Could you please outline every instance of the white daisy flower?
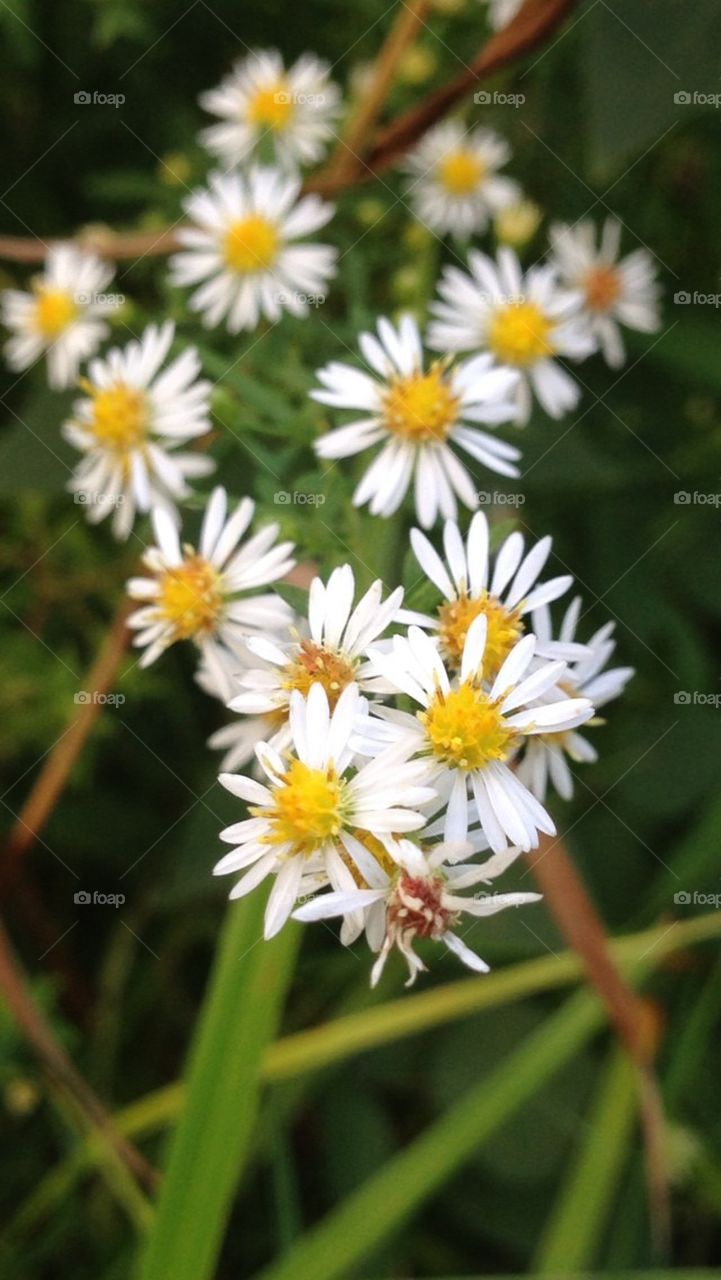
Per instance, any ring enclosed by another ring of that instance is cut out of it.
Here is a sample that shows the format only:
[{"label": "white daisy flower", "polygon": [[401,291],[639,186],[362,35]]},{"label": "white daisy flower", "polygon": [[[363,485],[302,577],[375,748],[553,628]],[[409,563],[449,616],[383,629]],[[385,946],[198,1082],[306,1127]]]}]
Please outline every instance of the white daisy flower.
[{"label": "white daisy flower", "polygon": [[[486,679],[494,678],[513,647],[527,630],[524,618],[532,611],[559,598],[573,584],[572,574],[559,575],[539,585],[538,581],[551,551],[552,539],[546,536],[525,552],[524,537],[518,532],[511,532],[492,558],[489,553],[490,529],[485,513],[477,512],[472,519],[465,544],[456,523],[448,521],[444,529],[445,562],[424,534],[417,529],[411,530],[411,544],[418,563],[426,576],[439,590],[444,599],[433,616],[402,610],[399,620],[416,623],[437,633],[443,658],[454,670],[460,664],[469,628],[476,617],[483,614],[487,621],[487,635],[484,654],[484,672]],[[550,659],[579,659],[587,653],[584,646],[554,640],[550,634],[538,639],[535,656]]]},{"label": "white daisy flower", "polygon": [[470,424],[498,425],[513,418],[517,375],[510,370],[494,368],[490,356],[480,355],[452,366],[448,359],[435,361],[426,370],[419,331],[412,317],[405,315],[396,329],[385,317],[378,320],[378,338],[367,332],[358,337],[361,351],[374,374],[363,372],[343,363],[332,362],[317,373],[323,388],[310,393],[318,402],[338,408],[363,411],[364,416],[326,434],[315,443],[316,452],[325,460],[355,455],[380,442],[383,446],[359,483],[353,497],[354,506],[368,503],[372,515],[390,516],[398,509],[413,479],[416,511],[420,524],[428,529],[439,515],[455,519],[458,499],[471,510],[478,506],[476,484],[451,447],[455,445],[494,472],[515,477],[519,450]]},{"label": "white daisy flower", "polygon": [[415,178],[408,190],[415,213],[428,228],[440,234],[448,233],[465,238],[486,229],[490,215],[520,198],[518,183],[496,172],[512,157],[510,147],[497,133],[486,129],[466,130],[460,121],[446,121],[430,130],[408,157],[407,171]]},{"label": "white daisy flower", "polygon": [[543,707],[535,705],[544,693],[563,678],[564,662],[543,662],[529,675],[536,648],[536,636],[528,634],[515,644],[492,682],[485,677],[484,654],[488,625],[485,615],[479,615],[468,629],[459,674],[451,678],[432,639],[417,627],[410,627],[407,638],[394,637],[392,655],[376,651],[373,655],[378,668],[400,693],[404,693],[423,708],[414,715],[377,706],[363,727],[361,751],[370,754],[392,742],[427,761],[427,783],[436,787],[445,803],[444,838],[450,841],[464,841],[469,826],[469,784],[473,794],[478,821],[493,851],[501,851],[511,842],[525,851],[537,845],[539,831],[556,834],[551,818],[508,766],[529,734],[568,730],[588,720],[594,711],[588,698],[566,698]]},{"label": "white daisy flower", "polygon": [[170,258],[171,278],[178,286],[201,285],[188,301],[191,310],[201,312],[204,326],[215,327],[225,319],[229,332],[255,328],[262,316],[275,323],[285,310],[301,317],[307,314],[309,302],[325,295],[327,283],[335,271],[336,250],[329,246],[298,242],[327,224],[335,208],[312,194],[299,199],[301,180],[273,168],[252,168],[248,174],[210,175],[208,189],[195,191],[183,204],[193,226],[180,228],[177,237],[186,250]]},{"label": "white daisy flower", "polygon": [[[314,682],[323,686],[332,712],[346,687],[354,682],[364,694],[380,691],[378,678],[366,657],[368,646],[379,638],[397,616],[403,597],[403,588],[398,588],[383,601],[383,583],[375,580],[354,608],[355,582],[351,566],[346,564],[330,573],[327,585],[319,578],[314,579],[309,590],[308,623],[301,629],[294,623],[292,638],[285,641],[264,636],[250,637],[247,641],[250,669],[239,671],[235,683],[240,692],[228,703],[230,709],[250,718],[256,733],[255,742],[267,737],[272,725],[270,742],[280,752],[290,743],[289,710],[291,696],[295,690],[306,696]],[[244,741],[249,743],[252,730],[249,724]]]},{"label": "white daisy flower", "polygon": [[493,30],[501,30],[510,24],[522,7],[524,0],[487,0],[489,21]]},{"label": "white daisy flower", "polygon": [[[517,774],[540,800],[544,802],[549,780],[562,799],[571,799],[574,790],[573,779],[568,760],[578,763],[594,762],[598,757],[596,749],[584,736],[572,730],[559,733],[540,734],[528,739]],[[563,698],[582,696],[591,700],[596,710],[620,695],[635,671],[630,666],[603,670],[615,650],[615,640],[611,638],[616,623],[609,621],[590,638],[583,658],[569,664],[560,681],[544,694],[543,702],[558,701]],[[576,597],[566,611],[560,630],[562,640],[572,642],[575,636],[581,605],[581,597]],[[534,612],[533,622],[540,637],[551,635],[550,611],[545,605]],[[601,724],[603,720],[596,716],[588,722],[588,728]]]},{"label": "white daisy flower", "polygon": [[124,349],[112,348],[105,357],[92,360],[81,386],[87,395],[75,403],[73,417],[62,428],[65,438],[84,455],[68,487],[86,505],[89,522],[97,523],[113,510],[113,531],[118,538],[128,538],[137,512],[146,512],[153,506],[161,506],[175,514],[176,504],[192,494],[186,480],[204,476],[215,470],[213,460],[196,452],[176,452],[182,445],[210,431],[209,402],[211,383],[197,379],[201,368],[196,348],[188,348],[161,372],[175,335],[172,321],[161,326],[149,325],[140,340],[131,341]]},{"label": "white daisy flower", "polygon": [[615,218],[607,218],[601,233],[600,244],[596,246],[596,228],[591,220],[584,220],[572,227],[557,223],[549,232],[555,262],[562,280],[569,287],[581,292],[591,331],[610,367],[617,368],[624,364],[625,352],[619,325],[650,334],[659,328],[659,291],[653,259],[648,251],[640,248],[619,261],[621,225]]},{"label": "white daisy flower", "polygon": [[594,350],[594,342],[581,311],[582,299],[580,293],[560,288],[552,266],[533,266],[524,274],[516,254],[506,245],[498,250],[497,261],[473,249],[468,258],[470,274],[450,265],[444,271],[439,286],[440,301],[430,307],[436,318],[430,325],[428,342],[432,349],[442,351],[489,350],[498,362],[518,370],[517,420],[525,424],[531,412],[531,390],[550,417],[559,418],[579,402],[580,388],[555,358],[562,355],[579,361]]},{"label": "white daisy flower", "polygon": [[287,168],[313,164],[322,159],[333,132],[333,123],[339,112],[341,91],[329,78],[330,66],[309,53],[305,54],[286,70],[281,54],[276,50],[254,50],[237,63],[219,86],[200,95],[200,105],[222,121],[201,132],[200,140],[228,169],[243,164],[266,139],[272,144],[277,162]]},{"label": "white daisy flower", "polygon": [[259,588],[282,578],[293,567],[292,542],[277,543],[278,524],[269,524],[238,546],[254,515],[255,505],[250,498],[244,497],[227,520],[227,497],[224,488],[214,489],[203,517],[198,551],[190,544],[181,545],[174,521],[164,509],[154,508],[152,514],[156,543],[146,551],[142,559],[151,576],[133,578],[127,583],[128,595],[144,603],[129,619],[127,624],[138,632],[133,644],[146,650],[139,661],[142,667],[152,664],[173,642],[192,639],[219,682],[224,678],[223,656],[217,650],[232,647],[254,631],[277,630],[288,624],[292,611],[276,593],[255,594]]},{"label": "white daisy flower", "polygon": [[294,755],[284,758],[266,744],[257,744],[256,753],[267,779],[267,785],[241,775],[223,774],[219,780],[230,792],[250,804],[250,817],[226,829],[220,838],[236,847],[214,867],[215,875],[246,871],[231,893],[231,899],[245,895],[269,875],[276,876],[266,909],[264,934],[268,939],[280,930],[295,906],[305,874],[314,873],[340,891],[354,886],[354,832],[386,844],[392,833],[403,833],[423,827],[425,819],[415,806],[428,804],[436,793],[418,782],[424,771],[421,762],[408,762],[401,751],[390,749],[356,771],[353,767],[355,726],[366,706],[355,685],[346,686],[332,714],[322,685],[313,684],[306,699],[296,690],[291,697],[290,718]]},{"label": "white daisy flower", "polygon": [[108,327],[101,318],[114,308],[114,300],[105,294],[114,274],[113,268],[95,255],[67,243],[49,247],[43,273],[33,278],[30,293],[14,289],[4,290],[0,296],[3,324],[15,334],[5,346],[5,355],[11,368],[18,372],[30,367],[45,353],[47,360],[49,386],[55,390],[62,390],[74,382],[81,362],[92,356],[108,332]]},{"label": "white daisy flower", "polygon": [[375,987],[381,976],[389,953],[395,946],[407,962],[409,973],[408,986],[412,986],[418,973],[427,969],[412,947],[417,939],[430,939],[443,942],[471,971],[489,973],[489,965],[468,948],[456,931],[464,913],[476,918],[489,916],[505,909],[538,901],[542,895],[535,893],[477,894],[465,896],[459,891],[484,883],[489,883],[516,858],[521,850],[513,848],[502,854],[494,854],[483,864],[458,865],[444,843],[426,851],[407,840],[398,840],[393,849],[393,863],[389,867],[365,861],[362,866],[372,880],[361,887],[319,895],[297,909],[292,917],[306,922],[344,916],[347,923],[362,913],[371,950],[380,952],[371,972],[371,986]]}]

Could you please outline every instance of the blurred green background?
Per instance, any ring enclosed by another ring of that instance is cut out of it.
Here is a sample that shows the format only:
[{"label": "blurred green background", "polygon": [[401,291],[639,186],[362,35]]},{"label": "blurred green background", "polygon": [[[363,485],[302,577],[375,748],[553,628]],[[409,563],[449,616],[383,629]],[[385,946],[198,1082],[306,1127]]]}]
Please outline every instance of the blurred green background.
[{"label": "blurred green background", "polygon": [[[548,216],[524,258],[541,258],[549,219],[620,217],[627,252],[643,244],[655,255],[664,292],[663,329],[652,337],[630,335],[628,365],[613,373],[597,357],[577,369],[586,389],[579,413],[558,425],[536,413],[524,436],[518,524],[531,537],[554,534],[554,570],[576,573],[589,631],[615,617],[619,660],[638,675],[596,735],[601,760],[580,772],[575,800],[553,811],[611,933],[622,934],[715,910],[674,896],[721,892],[721,687],[719,680],[721,445],[720,275],[721,111],[675,96],[719,90],[719,2],[596,0],[578,7],[566,29],[489,85],[526,96],[521,108],[467,105],[464,119],[496,127],[514,148],[510,171]],[[219,832],[235,806],[214,782],[218,760],[203,744],[225,714],[193,685],[193,655],[178,648],[147,673],[128,660],[115,686],[126,701],[104,712],[40,841],[28,854],[24,880],[6,895],[7,923],[55,1030],[90,1083],[113,1110],[179,1078],[226,906],[227,884],[211,879]],[[599,1032],[353,1273],[370,1277],[450,1277],[562,1269],[567,1242],[581,1239],[580,1265],[598,1272],[711,1266],[721,1255],[721,1122],[718,1081],[721,968],[714,945],[673,953],[647,983],[662,1024],[658,1069],[669,1122],[667,1157],[672,1190],[671,1244],[659,1248],[648,1225],[640,1128],[607,1032]],[[309,47],[329,60],[343,85],[376,51],[393,18],[384,1],[238,4],[145,5],[132,0],[15,0],[1,7],[3,134],[1,233],[64,236],[87,224],[153,229],[178,218],[182,198],[208,167],[194,137],[204,118],[195,101],[248,46],[280,45],[287,59]],[[411,563],[390,563],[382,528],[349,508],[352,466],[335,469],[320,512],[273,504],[275,490],[314,486],[311,441],[328,420],[305,396],[322,361],[346,356],[360,327],[406,306],[422,314],[448,248],[413,224],[397,174],[342,196],[327,236],[342,250],[340,273],[326,304],[305,323],[286,320],[261,341],[215,332],[200,339],[206,372],[214,380],[217,473],[234,495],[249,491],[324,572],[350,557],[362,580],[375,570],[412,580]],[[20,377],[3,369],[0,432],[0,753],[3,827],[10,830],[45,753],[63,731],[145,534],[118,548],[105,527],[91,529],[63,490],[73,458],[58,434],[73,397],[49,393],[40,367]],[[257,1143],[230,1221],[218,1276],[250,1276],[359,1185],[472,1085],[503,1064],[562,1002],[553,991],[458,1019],[265,1092]],[[23,1280],[117,1280],[130,1274],[135,1232],[103,1181],[91,1175],[44,1201],[48,1176],[76,1147],[73,1119],[58,1109],[23,1038],[0,1009],[0,1108],[4,1274]],[[401,964],[390,964],[380,992],[369,995],[367,955],[340,949],[331,929],[307,929],[282,1028],[287,1034],[401,995]],[[483,5],[446,2],[435,7],[391,94],[389,115],[410,105],[469,60],[486,33]],[[167,286],[164,259],[120,264],[115,287],[129,298],[113,324],[120,343],[163,314],[176,318],[181,340],[200,340],[180,294]],[[524,920],[512,913],[475,927],[472,941],[496,969],[564,948],[543,905]],[[615,1157],[607,1181],[568,1201],[579,1154],[606,1135]],[[124,908],[75,906],[79,889],[125,893]],[[450,957],[435,954],[426,990],[461,978]],[[125,94],[119,108],[75,103],[80,90]],[[0,286],[25,281],[33,269],[0,262]],[[141,1146],[161,1164],[165,1135],[156,1132]],[[561,1229],[564,1205],[575,1204],[575,1220]]]}]

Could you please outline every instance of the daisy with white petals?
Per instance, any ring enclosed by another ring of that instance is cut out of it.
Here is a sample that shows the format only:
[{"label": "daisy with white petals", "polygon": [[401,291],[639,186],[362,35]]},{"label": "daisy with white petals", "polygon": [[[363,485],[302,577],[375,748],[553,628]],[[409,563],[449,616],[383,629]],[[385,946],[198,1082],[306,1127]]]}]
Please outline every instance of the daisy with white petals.
[{"label": "daisy with white petals", "polygon": [[[562,799],[570,799],[573,794],[573,777],[568,762],[582,763],[593,762],[599,757],[596,749],[587,738],[572,730],[560,733],[540,734],[528,740],[517,774],[541,801],[545,800],[549,780]],[[583,696],[591,700],[596,710],[620,695],[635,671],[630,667],[620,667],[604,670],[616,647],[612,634],[616,624],[610,620],[593,635],[586,646],[584,656],[569,664],[560,681],[544,695],[544,702],[558,701],[567,697]],[[573,643],[581,607],[581,597],[575,597],[565,614],[560,629],[561,641]],[[534,612],[533,623],[539,637],[551,635],[551,621],[549,609],[544,606]],[[602,719],[595,717],[587,723],[591,728],[603,723]]]},{"label": "daisy with white petals", "polygon": [[160,327],[150,324],[141,338],[90,362],[88,376],[80,382],[86,396],[75,403],[73,417],[62,426],[65,438],[84,455],[68,487],[87,508],[88,518],[94,524],[113,511],[113,533],[123,539],[129,535],[137,511],[146,512],[155,505],[175,513],[175,505],[192,494],[186,481],[212,473],[215,462],[196,452],[176,452],[185,444],[210,431],[209,404],[210,382],[199,380],[200,362],[195,348],[188,348],[161,372],[174,337],[174,325],[168,321]]},{"label": "daisy with white petals", "polygon": [[326,246],[299,242],[326,225],[335,209],[313,194],[300,198],[301,180],[273,168],[252,168],[248,174],[210,175],[208,189],[195,191],[184,203],[192,226],[179,228],[178,239],[185,251],[171,257],[171,279],[179,286],[200,286],[188,301],[191,310],[201,312],[204,326],[213,328],[225,320],[230,332],[256,328],[262,316],[275,323],[286,310],[297,316],[306,316],[310,302],[323,297],[335,269],[336,249]]},{"label": "daisy with white petals", "polygon": [[439,234],[450,233],[464,239],[486,228],[490,216],[520,198],[520,189],[512,179],[498,174],[498,170],[507,163],[511,155],[510,147],[499,135],[488,129],[466,130],[459,121],[446,121],[427,132],[408,158],[407,169],[414,179],[407,191],[420,222]]},{"label": "daisy with white petals", "polygon": [[365,838],[385,844],[392,834],[419,829],[426,820],[415,806],[428,804],[435,797],[433,790],[419,782],[424,769],[420,762],[409,763],[400,751],[392,749],[355,771],[353,767],[356,721],[363,716],[364,702],[354,684],[346,687],[331,715],[324,688],[314,683],[306,699],[296,690],[291,697],[290,718],[294,755],[284,758],[266,744],[259,744],[255,752],[268,781],[264,784],[242,775],[222,774],[220,781],[231,793],[250,804],[250,817],[226,829],[220,838],[236,847],[216,865],[214,874],[245,873],[231,892],[231,899],[245,895],[270,875],[276,877],[265,914],[265,938],[274,937],[289,917],[309,875],[343,892],[357,884],[357,850]]},{"label": "daisy with white petals", "polygon": [[444,838],[450,841],[465,840],[469,822],[469,785],[473,795],[478,820],[493,851],[501,851],[511,842],[524,850],[537,846],[539,832],[556,833],[551,818],[509,767],[527,735],[568,730],[588,720],[594,709],[587,698],[567,698],[546,706],[535,705],[545,692],[561,680],[566,665],[561,662],[542,662],[529,674],[536,647],[536,637],[528,634],[515,644],[492,682],[485,677],[484,660],[488,622],[481,614],[468,629],[458,676],[450,677],[434,642],[418,627],[410,627],[407,638],[394,637],[392,654],[373,652],[378,669],[396,688],[421,706],[416,714],[377,707],[364,728],[363,749],[371,753],[394,742],[426,760],[428,785],[436,786],[445,803]]},{"label": "daisy with white petals", "polygon": [[272,145],[277,162],[286,167],[314,164],[322,158],[333,132],[333,122],[339,111],[340,91],[330,79],[328,64],[307,53],[286,69],[278,50],[254,50],[236,64],[219,86],[200,95],[201,107],[222,121],[201,132],[200,141],[228,168],[241,164],[265,143]]},{"label": "daisy with white petals", "polygon": [[[430,629],[438,634],[441,654],[453,669],[460,663],[469,627],[476,617],[483,614],[488,622],[484,657],[485,678],[494,677],[511,650],[527,629],[524,619],[530,612],[562,596],[574,581],[571,575],[559,575],[539,584],[538,579],[549,557],[552,541],[547,535],[525,552],[524,537],[517,531],[512,532],[492,557],[489,550],[490,530],[485,513],[477,512],[472,519],[465,543],[456,523],[448,521],[443,529],[444,561],[424,534],[415,528],[411,533],[412,548],[422,570],[444,597],[434,616],[402,611],[401,619]],[[581,645],[554,640],[550,634],[537,642],[536,655],[548,659],[576,659],[584,656],[587,650]]]},{"label": "daisy with white petals", "polygon": [[116,300],[105,293],[114,275],[114,269],[95,255],[66,243],[49,247],[43,273],[32,279],[30,292],[7,288],[0,296],[3,324],[14,333],[4,348],[6,358],[12,370],[23,371],[45,354],[47,359],[49,385],[55,390],[62,390],[74,382],[80,363],[92,355],[109,331],[102,318],[115,308]]},{"label": "daisy with white petals", "polygon": [[225,489],[214,489],[204,514],[198,550],[188,544],[181,545],[175,524],[166,511],[155,508],[152,513],[156,544],[146,551],[142,559],[151,576],[132,578],[128,583],[128,595],[144,604],[129,618],[128,625],[138,632],[133,644],[145,649],[139,665],[150,666],[173,642],[191,639],[200,649],[205,662],[221,680],[228,655],[219,654],[219,649],[230,649],[253,631],[278,630],[288,623],[292,612],[276,593],[255,594],[259,588],[281,579],[293,566],[291,542],[277,543],[278,524],[269,524],[241,544],[255,512],[255,503],[244,497],[228,518]]},{"label": "daisy with white petals", "polygon": [[655,332],[659,327],[659,290],[654,263],[650,253],[644,249],[639,249],[619,260],[621,225],[616,219],[608,218],[603,227],[598,248],[596,242],[596,228],[591,220],[584,220],[572,227],[564,224],[557,224],[550,229],[550,239],[556,265],[564,283],[582,294],[584,308],[593,334],[609,366],[616,368],[624,363],[625,353],[619,326],[647,333]]},{"label": "daisy with white petals", "polygon": [[520,375],[517,387],[517,421],[524,424],[530,416],[533,392],[546,413],[557,419],[576,405],[581,395],[578,385],[558,362],[558,356],[579,360],[591,354],[595,345],[582,311],[581,293],[560,287],[553,266],[533,266],[524,274],[515,252],[505,246],[498,250],[497,261],[473,249],[468,256],[469,273],[452,266],[446,267],[439,285],[440,300],[430,308],[435,317],[429,328],[429,346],[438,351],[488,350],[500,364],[516,369]]},{"label": "daisy with white petals", "polygon": [[534,893],[516,893],[464,896],[461,891],[493,880],[521,852],[516,848],[491,856],[485,863],[460,865],[453,861],[445,844],[424,851],[409,840],[399,840],[393,850],[394,865],[388,870],[378,863],[365,867],[372,881],[364,887],[318,895],[293,913],[295,920],[312,921],[344,916],[348,920],[362,913],[371,950],[380,952],[371,972],[371,986],[379,981],[390,951],[395,947],[405,959],[409,972],[408,986],[412,986],[418,973],[427,968],[412,947],[417,940],[429,939],[442,942],[472,971],[489,973],[489,966],[466,945],[455,931],[464,913],[476,918],[490,916],[508,908],[537,902],[541,895]]},{"label": "daisy with white petals", "polygon": [[483,355],[452,365],[448,358],[433,362],[426,369],[418,327],[407,314],[396,329],[385,317],[378,321],[378,335],[361,333],[358,345],[373,374],[334,361],[317,373],[323,387],[310,393],[317,401],[335,408],[361,411],[363,416],[321,437],[314,447],[321,458],[334,459],[355,455],[379,443],[382,447],[356,488],[352,501],[359,506],[368,503],[372,514],[388,517],[398,509],[409,487],[414,482],[416,512],[422,527],[430,527],[439,515],[455,519],[458,499],[471,510],[478,506],[477,485],[457,457],[453,445],[497,473],[516,476],[519,450],[474,425],[478,423],[494,427],[515,417],[516,373],[493,367],[491,356]]},{"label": "daisy with white petals", "polygon": [[[398,588],[383,600],[383,583],[379,580],[374,582],[354,607],[355,583],[352,567],[347,564],[331,572],[326,585],[320,578],[314,578],[309,591],[307,623],[294,624],[292,637],[286,641],[265,636],[249,637],[246,643],[250,667],[237,673],[235,684],[240,691],[228,704],[230,709],[241,714],[253,723],[257,741],[265,736],[279,752],[290,742],[289,707],[294,690],[306,696],[312,684],[319,683],[325,692],[332,712],[347,685],[355,683],[362,692],[373,693],[379,688],[378,677],[366,658],[368,646],[379,638],[397,616],[403,597],[403,588]],[[251,726],[249,722],[243,739],[249,745]]]}]

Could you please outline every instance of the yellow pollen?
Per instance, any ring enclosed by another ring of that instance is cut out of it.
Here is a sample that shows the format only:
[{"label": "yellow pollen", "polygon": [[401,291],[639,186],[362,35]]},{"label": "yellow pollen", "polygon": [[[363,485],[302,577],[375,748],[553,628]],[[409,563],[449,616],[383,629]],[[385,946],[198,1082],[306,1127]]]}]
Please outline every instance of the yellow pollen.
[{"label": "yellow pollen", "polygon": [[275,226],[265,217],[258,215],[250,215],[232,223],[225,234],[223,251],[227,266],[240,274],[249,275],[260,273],[272,265],[278,254],[280,239]]},{"label": "yellow pollen", "polygon": [[447,192],[455,196],[465,196],[474,192],[485,175],[485,166],[478,156],[471,151],[460,149],[448,154],[440,163],[437,170],[438,179]]},{"label": "yellow pollen", "polygon": [[297,690],[307,697],[312,683],[320,683],[326,692],[330,709],[333,710],[342,692],[355,678],[354,666],[341,654],[309,640],[303,640],[300,645],[296,659],[284,670],[283,687],[288,690]]},{"label": "yellow pollen", "polygon": [[424,726],[433,755],[447,766],[464,770],[480,769],[491,761],[506,761],[513,747],[516,735],[505,724],[497,704],[470,681],[466,681],[457,689],[445,694],[437,691],[426,712],[418,713],[418,718]]},{"label": "yellow pollen", "polygon": [[498,308],[493,316],[488,333],[488,345],[501,363],[519,366],[525,366],[552,354],[554,349],[551,337],[553,325],[536,304],[531,302],[515,301]]},{"label": "yellow pollen", "polygon": [[168,569],[161,578],[158,608],[165,619],[172,624],[175,640],[188,639],[199,635],[211,633],[215,628],[223,601],[218,574],[211,564],[199,555],[193,554],[185,559],[181,565]]},{"label": "yellow pollen", "polygon": [[292,853],[309,857],[327,840],[337,835],[343,826],[344,784],[337,776],[333,768],[314,769],[297,759],[292,761],[279,786],[273,791],[273,806],[252,808],[250,812],[255,816],[267,819],[271,826],[271,833],[265,838],[268,843],[276,845],[289,843],[293,846]]},{"label": "yellow pollen", "polygon": [[495,597],[484,591],[478,597],[470,598],[464,590],[454,601],[444,602],[438,609],[441,645],[450,663],[456,667],[460,665],[468,629],[477,616],[484,613],[488,624],[487,637],[483,663],[483,674],[486,679],[494,678],[511,649],[524,631],[519,608],[510,611]]},{"label": "yellow pollen", "polygon": [[294,106],[288,82],[280,80],[275,83],[258,89],[250,100],[247,107],[247,119],[251,123],[276,132],[282,132],[289,124],[294,112]]},{"label": "yellow pollen", "polygon": [[36,297],[35,309],[33,319],[36,328],[44,338],[54,340],[78,317],[79,309],[73,297],[66,291],[47,287],[43,284],[37,284],[33,286]]},{"label": "yellow pollen", "polygon": [[100,444],[123,455],[139,446],[145,439],[148,422],[148,412],[144,392],[119,384],[106,388],[100,388],[83,379],[80,384],[92,399],[92,415],[88,427]]},{"label": "yellow pollen", "polygon": [[396,380],[385,395],[383,404],[384,424],[388,430],[404,438],[417,443],[432,440],[442,441],[446,438],[457,419],[458,402],[444,378],[444,362],[436,362],[425,375],[420,372]]},{"label": "yellow pollen", "polygon": [[587,274],[583,282],[587,306],[592,310],[598,312],[607,312],[618,299],[620,292],[620,282],[618,273],[613,267],[600,265],[594,268]]}]

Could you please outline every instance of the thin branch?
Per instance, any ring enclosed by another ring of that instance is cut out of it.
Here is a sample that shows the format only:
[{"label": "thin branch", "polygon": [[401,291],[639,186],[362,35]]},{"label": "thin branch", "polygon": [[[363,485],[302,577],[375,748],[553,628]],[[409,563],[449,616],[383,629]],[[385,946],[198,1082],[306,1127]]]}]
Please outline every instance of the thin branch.
[{"label": "thin branch", "polygon": [[364,153],[373,130],[386,102],[394,81],[399,62],[424,23],[430,7],[429,0],[400,0],[394,23],[375,60],[369,85],[351,115],[343,135],[324,169],[328,182],[351,182],[358,169],[359,157]]},{"label": "thin branch", "polygon": [[664,1137],[665,1121],[662,1102],[652,1066],[658,1039],[659,1027],[651,1006],[635,994],[625,981],[611,954],[605,929],[580,875],[564,844],[559,839],[542,836],[539,848],[528,855],[535,878],[561,934],[583,961],[589,980],[605,1004],[612,1024],[636,1066],[645,1146],[647,1184],[653,1232],[659,1244],[667,1241],[669,1228],[669,1196]]},{"label": "thin branch", "polygon": [[[394,164],[423,133],[452,109],[478,82],[540,46],[555,31],[579,0],[528,0],[508,26],[491,37],[465,71],[431,94],[416,107],[401,115],[382,130],[365,158],[337,169],[335,159],[304,183],[304,191],[330,196],[368,181]],[[74,237],[76,241],[103,256],[117,261],[169,254],[179,247],[176,227],[147,232],[117,233],[96,228],[86,229]],[[57,243],[57,239],[44,242],[31,237],[1,236],[0,241],[0,259],[29,263],[43,263],[48,244]],[[369,96],[369,116],[375,119],[382,104],[371,89]]]},{"label": "thin branch", "polygon": [[157,1173],[136,1148],[116,1131],[108,1114],[100,1101],[74,1066],[66,1052],[56,1038],[45,1016],[35,1003],[21,964],[15,953],[3,924],[0,921],[0,989],[12,1015],[52,1080],[59,1088],[67,1092],[80,1108],[90,1127],[104,1138],[138,1181],[149,1190],[153,1189],[157,1180]]}]

